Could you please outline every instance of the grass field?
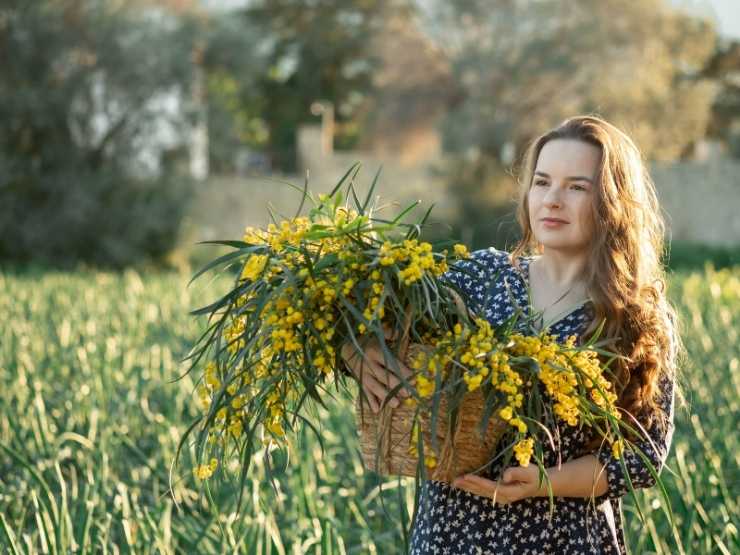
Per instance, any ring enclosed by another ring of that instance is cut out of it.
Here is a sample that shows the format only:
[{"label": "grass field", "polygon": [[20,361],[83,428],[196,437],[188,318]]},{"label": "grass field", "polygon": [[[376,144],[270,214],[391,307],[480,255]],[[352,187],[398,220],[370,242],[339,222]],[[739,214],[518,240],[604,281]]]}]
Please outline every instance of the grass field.
[{"label": "grass field", "polygon": [[[219,514],[200,492],[189,471],[189,452],[174,473],[170,493],[170,469],[179,437],[196,414],[193,380],[188,376],[173,383],[185,367],[179,363],[201,326],[186,311],[206,304],[226,285],[223,280],[186,287],[188,276],[177,273],[0,273],[0,465],[0,546],[2,553],[322,553],[402,553],[404,522],[397,515],[410,512],[413,502],[413,480],[382,480],[362,468],[349,398],[340,398],[330,412],[318,410],[326,452],[322,453],[313,435],[303,434],[289,471],[282,471],[286,459],[278,454],[273,469],[278,487],[272,490],[260,453],[256,457],[244,511],[238,517],[226,508]],[[688,404],[676,413],[677,428],[665,478],[679,523],[675,534],[669,529],[656,492],[643,492],[648,521],[642,524],[627,501],[625,508],[629,543],[634,553],[740,553],[737,500],[740,496],[737,423],[740,398],[740,268],[729,270],[679,273],[672,278],[669,294],[681,309],[690,359],[684,378]],[[234,491],[226,486],[213,492],[220,506],[227,508]]]}]

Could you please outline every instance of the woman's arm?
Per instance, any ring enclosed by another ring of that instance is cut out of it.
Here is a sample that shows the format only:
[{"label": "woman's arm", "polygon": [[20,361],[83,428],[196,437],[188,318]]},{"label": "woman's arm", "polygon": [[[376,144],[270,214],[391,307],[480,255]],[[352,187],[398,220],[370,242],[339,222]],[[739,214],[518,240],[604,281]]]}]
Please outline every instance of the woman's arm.
[{"label": "woman's arm", "polygon": [[[505,470],[502,481],[494,481],[475,475],[466,475],[453,481],[452,485],[478,495],[489,497],[500,503],[505,504],[531,497],[548,497],[547,483],[544,479],[542,485],[539,484],[539,470],[536,465],[530,464],[526,467],[510,467]],[[567,462],[557,467],[548,468],[547,472],[554,497],[578,497],[582,498],[597,497],[607,493],[608,489],[607,477],[604,468],[595,455],[587,455]]]},{"label": "woman's arm", "polygon": [[[595,455],[587,455],[582,457],[565,462],[559,467],[552,467],[547,469],[547,474],[550,480],[553,496],[560,497],[596,497],[605,494],[608,490],[607,476],[604,467]],[[546,481],[534,496],[549,496]],[[537,480],[537,466],[532,466],[535,470],[535,480]]]},{"label": "woman's arm", "polygon": [[[642,456],[625,448],[619,459],[615,457],[610,446],[606,445],[595,453],[565,462],[559,467],[548,468],[547,473],[552,485],[553,495],[559,497],[595,497],[597,504],[607,498],[616,499],[628,493],[630,482],[633,489],[652,487],[656,480]],[[494,481],[475,475],[460,476],[451,485],[476,494],[493,498],[500,503],[508,503],[529,497],[548,496],[547,483],[539,484],[539,471],[537,465],[531,464],[526,467],[515,466],[505,469],[502,481]],[[645,430],[646,437],[636,445],[658,474],[662,471],[670,446],[674,428],[673,420],[674,406],[674,381],[672,377],[664,376],[660,381],[660,395],[657,403],[662,413],[666,420],[665,426],[660,426],[655,422]]]}]

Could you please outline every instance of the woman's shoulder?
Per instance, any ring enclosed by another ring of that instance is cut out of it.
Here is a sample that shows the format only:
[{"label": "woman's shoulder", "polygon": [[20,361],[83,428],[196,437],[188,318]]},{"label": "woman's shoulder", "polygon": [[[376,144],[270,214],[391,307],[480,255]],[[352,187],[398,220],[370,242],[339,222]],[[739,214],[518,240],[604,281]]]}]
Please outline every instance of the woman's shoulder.
[{"label": "woman's shoulder", "polygon": [[514,270],[515,268],[511,261],[511,254],[506,251],[497,249],[494,247],[479,249],[471,252],[469,257],[456,262],[450,269],[461,277],[466,277],[471,279],[488,281],[495,276],[507,273]]},{"label": "woman's shoulder", "polygon": [[506,251],[497,249],[494,247],[487,247],[489,248],[479,249],[472,252],[469,258],[462,261],[458,264],[473,266],[484,268],[489,271],[493,271],[513,267],[511,260],[511,253]]},{"label": "woman's shoulder", "polygon": [[[477,302],[482,302],[488,297],[495,299],[499,303],[504,302],[512,292],[515,296],[520,293],[525,281],[525,277],[520,267],[515,266],[512,262],[511,253],[491,247],[472,251],[470,256],[455,263],[445,277],[448,283],[456,287],[471,299]],[[520,262],[523,258],[519,258],[516,262]]]}]

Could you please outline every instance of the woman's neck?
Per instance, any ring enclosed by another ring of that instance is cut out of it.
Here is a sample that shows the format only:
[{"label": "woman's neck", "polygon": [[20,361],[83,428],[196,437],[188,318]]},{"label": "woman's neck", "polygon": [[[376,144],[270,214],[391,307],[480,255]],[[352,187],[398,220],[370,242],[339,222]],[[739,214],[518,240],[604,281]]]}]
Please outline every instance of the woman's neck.
[{"label": "woman's neck", "polygon": [[541,256],[535,258],[531,263],[536,265],[536,270],[552,287],[562,288],[585,289],[585,284],[583,280],[585,273],[587,257],[585,253],[576,255],[550,249],[546,249]]}]

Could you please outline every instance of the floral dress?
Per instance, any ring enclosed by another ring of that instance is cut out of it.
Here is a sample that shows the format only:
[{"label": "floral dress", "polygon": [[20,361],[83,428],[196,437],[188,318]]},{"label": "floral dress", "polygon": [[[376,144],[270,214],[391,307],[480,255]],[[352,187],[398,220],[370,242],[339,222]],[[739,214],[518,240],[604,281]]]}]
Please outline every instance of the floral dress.
[{"label": "floral dress", "polygon": [[[629,491],[620,461],[614,458],[609,446],[593,452],[605,466],[609,490],[593,502],[589,498],[555,497],[553,518],[549,519],[549,498],[528,498],[506,505],[494,504],[492,500],[435,480],[426,480],[422,485],[418,513],[411,532],[410,555],[526,554],[627,554],[622,526],[621,499]],[[458,262],[446,277],[468,295],[475,311],[494,325],[499,325],[513,314],[516,308],[527,311],[529,306],[526,288],[531,257],[519,257],[521,272],[509,262],[508,253],[491,248],[473,252],[470,259]],[[673,381],[665,379],[661,385],[661,397],[657,402],[669,417],[669,424],[662,432],[656,427],[647,428],[651,441],[638,444],[658,471],[662,467],[669,448],[673,431]],[[594,316],[590,300],[585,303],[549,326],[549,331],[561,341],[574,334],[580,337]],[[564,425],[560,429],[562,462],[589,454],[585,446],[588,438],[584,430]],[[656,482],[638,454],[624,451],[623,458],[634,489],[650,487]],[[545,449],[545,464],[549,467],[557,465],[556,452]],[[495,463],[483,477],[495,479],[503,468]],[[520,321],[520,333],[531,334],[524,322]],[[483,265],[473,264],[471,259]]]}]

